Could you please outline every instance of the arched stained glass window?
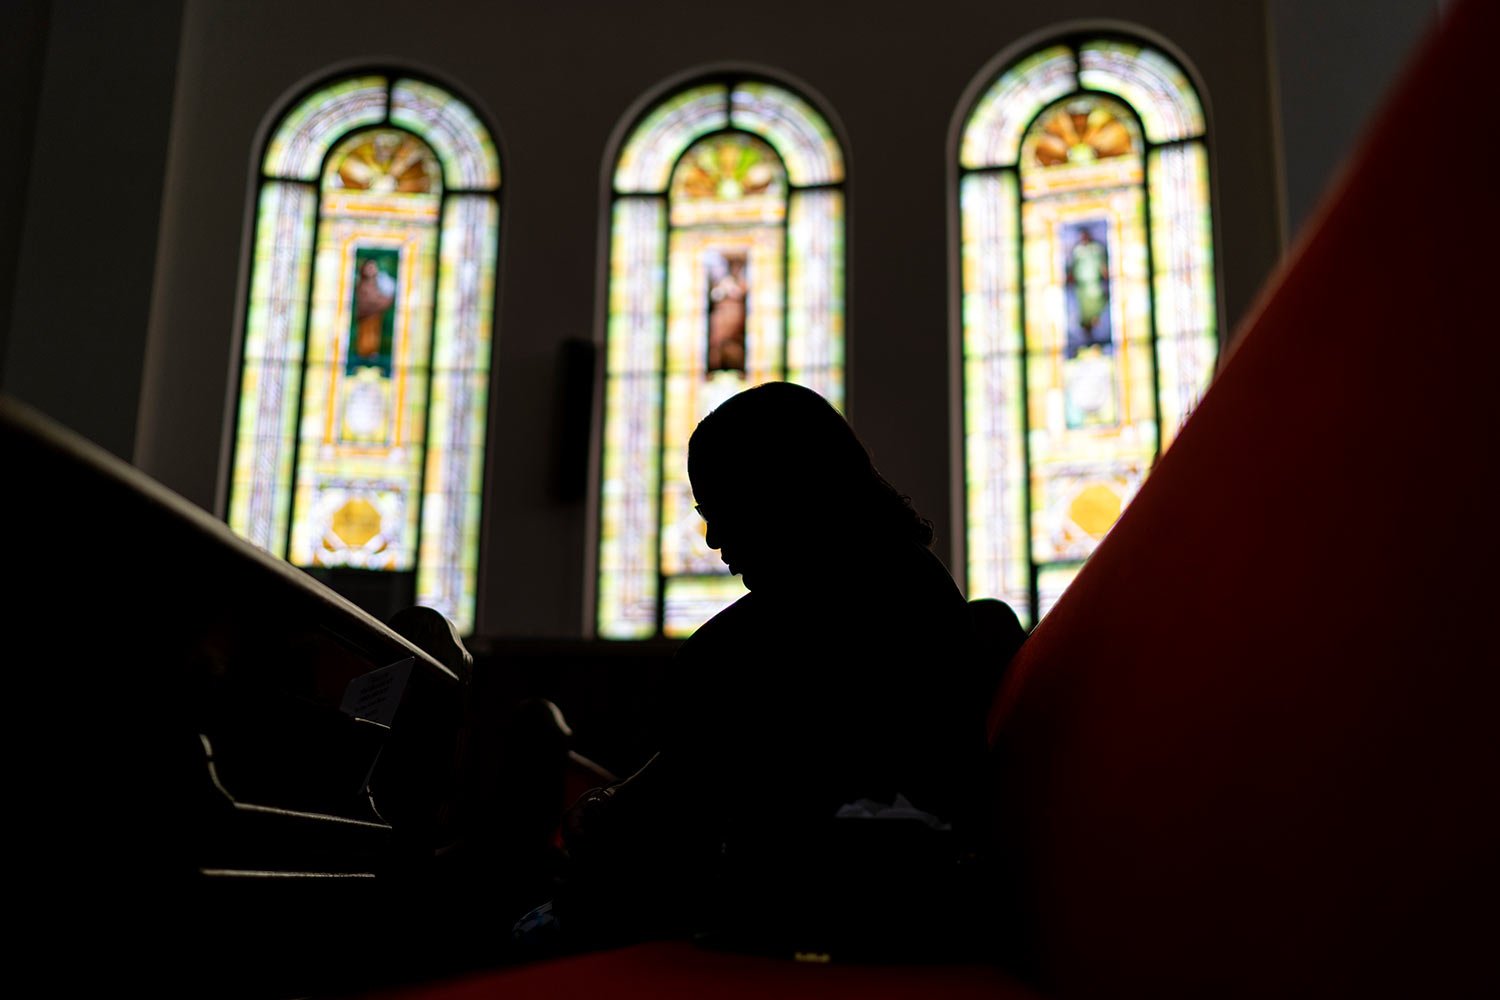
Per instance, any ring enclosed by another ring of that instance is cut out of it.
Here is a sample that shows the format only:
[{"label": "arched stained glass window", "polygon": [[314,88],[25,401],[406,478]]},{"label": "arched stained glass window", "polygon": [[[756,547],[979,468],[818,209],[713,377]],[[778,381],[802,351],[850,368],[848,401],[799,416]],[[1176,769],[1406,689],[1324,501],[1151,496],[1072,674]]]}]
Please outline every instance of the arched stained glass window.
[{"label": "arched stained glass window", "polygon": [[1204,113],[1187,75],[1170,57],[1146,44],[1122,38],[1077,37],[1033,52],[1006,68],[975,104],[962,135],[959,166],[968,595],[1005,599],[1028,622],[1044,614],[1107,532],[1183,422],[1211,375],[1218,347]]},{"label": "arched stained glass window", "polygon": [[805,100],[773,82],[725,77],[690,85],[650,108],[629,133],[618,158],[613,179],[597,598],[597,633],[610,639],[685,635],[746,591],[706,545],[686,474],[687,439],[706,412],[742,389],[770,380],[798,381],[842,407],[844,371],[844,170],[841,147],[824,118]]},{"label": "arched stained glass window", "polygon": [[326,577],[339,589],[360,589],[361,574],[383,573],[412,602],[436,607],[466,633],[473,628],[498,225],[499,161],[490,134],[471,109],[438,86],[407,77],[374,73],[338,79],[301,99],[275,125],[262,160],[229,489],[228,522],[235,531],[266,550]]}]

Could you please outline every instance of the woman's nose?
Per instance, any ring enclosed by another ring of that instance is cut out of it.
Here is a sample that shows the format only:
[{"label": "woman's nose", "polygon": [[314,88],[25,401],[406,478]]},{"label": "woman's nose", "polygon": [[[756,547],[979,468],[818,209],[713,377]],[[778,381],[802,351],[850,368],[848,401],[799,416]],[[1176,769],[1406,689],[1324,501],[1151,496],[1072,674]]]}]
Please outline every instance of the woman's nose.
[{"label": "woman's nose", "polygon": [[716,550],[721,548],[721,539],[712,522],[706,522],[705,538],[708,548]]}]

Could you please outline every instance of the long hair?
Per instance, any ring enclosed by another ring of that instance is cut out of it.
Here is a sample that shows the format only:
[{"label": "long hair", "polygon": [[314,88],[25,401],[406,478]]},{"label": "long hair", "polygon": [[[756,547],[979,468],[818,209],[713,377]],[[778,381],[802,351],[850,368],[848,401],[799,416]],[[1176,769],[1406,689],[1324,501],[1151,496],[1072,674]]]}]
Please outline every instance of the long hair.
[{"label": "long hair", "polygon": [[843,417],[819,393],[794,383],[770,382],[742,391],[711,412],[700,422],[689,441],[688,472],[696,489],[707,487],[717,500],[755,508],[781,524],[793,524],[814,514],[830,513],[830,531],[844,529],[864,540],[905,539],[926,547],[932,543],[933,527],[876,469],[869,454]]}]

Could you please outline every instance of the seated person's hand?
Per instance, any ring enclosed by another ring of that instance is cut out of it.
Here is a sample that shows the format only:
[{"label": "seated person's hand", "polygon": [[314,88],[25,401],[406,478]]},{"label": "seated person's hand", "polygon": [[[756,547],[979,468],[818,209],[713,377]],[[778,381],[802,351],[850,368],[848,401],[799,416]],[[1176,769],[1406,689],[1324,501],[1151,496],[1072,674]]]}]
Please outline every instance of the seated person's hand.
[{"label": "seated person's hand", "polygon": [[661,759],[658,753],[633,775],[610,786],[592,789],[585,793],[564,814],[561,827],[564,845],[575,861],[601,856],[609,852],[611,843],[618,850],[628,850],[621,841],[633,835],[641,837],[646,831],[629,829],[631,822],[625,813],[651,809],[648,803],[658,783],[653,766]]},{"label": "seated person's hand", "polygon": [[564,845],[570,854],[576,858],[581,853],[587,854],[589,841],[604,836],[600,832],[608,826],[607,816],[617,785],[591,789],[583,794],[564,814],[561,827]]}]

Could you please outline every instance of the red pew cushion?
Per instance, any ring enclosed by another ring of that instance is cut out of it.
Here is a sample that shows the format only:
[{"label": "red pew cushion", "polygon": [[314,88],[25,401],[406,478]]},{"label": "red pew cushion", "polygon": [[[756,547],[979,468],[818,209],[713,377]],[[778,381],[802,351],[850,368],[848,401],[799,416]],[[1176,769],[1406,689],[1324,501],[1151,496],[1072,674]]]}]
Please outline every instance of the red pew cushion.
[{"label": "red pew cushion", "polygon": [[1205,399],[1120,522],[1022,651],[991,715],[992,736],[1008,776],[1003,791],[1022,927],[1030,929],[1039,984],[1062,995],[1335,996],[1500,995],[1493,938],[1500,818],[1500,683],[1493,576],[1500,564],[1494,513],[1500,493],[1500,333],[1493,290],[1500,285],[1500,210],[1493,154],[1459,147],[1439,153],[1436,137],[1472,135],[1477,109],[1492,105],[1488,75],[1500,4],[1460,4],[1402,81],[1332,199],[1267,295]]},{"label": "red pew cushion", "polygon": [[684,942],[661,942],[490,972],[384,995],[392,1000],[403,996],[428,1000],[481,1000],[492,997],[507,1000],[572,1000],[576,998],[652,998],[656,1000],[759,1000],[778,997],[861,998],[865,997],[960,1000],[1033,1000],[1037,996],[994,967],[982,965],[869,965],[815,964],[708,951]]}]

